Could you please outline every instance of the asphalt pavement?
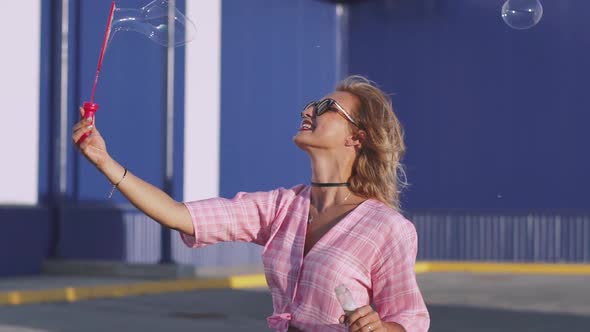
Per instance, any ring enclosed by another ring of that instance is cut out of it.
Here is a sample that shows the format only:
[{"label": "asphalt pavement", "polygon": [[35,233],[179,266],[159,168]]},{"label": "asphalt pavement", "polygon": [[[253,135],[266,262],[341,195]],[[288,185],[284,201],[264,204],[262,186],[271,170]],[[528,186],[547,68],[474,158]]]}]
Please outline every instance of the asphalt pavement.
[{"label": "asphalt pavement", "polygon": [[[271,299],[268,291],[264,289],[202,289],[202,290],[79,301],[32,304],[12,306],[0,306],[0,332],[24,332],[135,331],[139,332],[164,331],[268,331],[265,318],[272,313]],[[513,332],[520,331],[548,332],[553,331],[590,331],[590,276],[447,273],[425,273],[417,276],[431,315],[431,331],[438,332],[497,331]],[[77,277],[56,279],[52,277],[38,277],[36,283],[34,278],[22,278],[22,285],[41,290],[44,284],[54,287],[72,284],[83,285],[101,285],[101,279]],[[19,287],[19,279],[0,280],[0,291]],[[128,279],[104,278],[104,283],[134,282]]]}]

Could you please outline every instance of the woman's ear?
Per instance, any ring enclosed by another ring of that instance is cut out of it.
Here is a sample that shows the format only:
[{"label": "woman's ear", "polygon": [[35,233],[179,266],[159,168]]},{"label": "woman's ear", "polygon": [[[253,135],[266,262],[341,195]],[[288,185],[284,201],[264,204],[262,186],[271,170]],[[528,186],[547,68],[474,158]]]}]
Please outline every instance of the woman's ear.
[{"label": "woman's ear", "polygon": [[346,146],[352,146],[358,149],[362,148],[362,145],[366,138],[366,132],[363,130],[358,130],[358,131],[354,133],[348,138],[346,142]]}]

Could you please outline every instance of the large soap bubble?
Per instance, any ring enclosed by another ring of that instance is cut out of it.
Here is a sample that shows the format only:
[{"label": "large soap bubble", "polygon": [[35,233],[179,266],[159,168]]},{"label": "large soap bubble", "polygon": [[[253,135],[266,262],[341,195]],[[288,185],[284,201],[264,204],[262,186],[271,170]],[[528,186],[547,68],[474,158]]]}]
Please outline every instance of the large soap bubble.
[{"label": "large soap bubble", "polygon": [[541,20],[543,13],[543,8],[539,0],[507,0],[502,7],[501,14],[504,21],[507,25],[514,29],[522,30],[524,29],[528,29],[534,26]]},{"label": "large soap bubble", "polygon": [[[118,31],[132,31],[140,33],[144,35],[154,42],[166,47],[174,47],[183,45],[194,39],[196,32],[196,28],[193,22],[182,14],[178,9],[172,6],[168,0],[155,0],[140,9],[130,8],[118,8],[113,0],[111,6],[104,37],[91,94],[90,101],[84,102],[83,106],[84,110],[84,118],[90,119],[93,124],[95,114],[100,106],[94,102],[95,94],[104,56],[108,45],[109,45]],[[90,134],[86,133],[76,143],[81,144]]]},{"label": "large soap bubble", "polygon": [[[166,47],[182,46],[192,40],[195,36],[196,28],[193,22],[182,14],[178,9],[170,7],[169,1],[165,0],[155,0],[141,8],[116,8],[114,11],[109,39],[110,43],[118,31],[131,31],[140,33],[144,35],[154,42]],[[173,33],[169,33],[172,27]]]}]

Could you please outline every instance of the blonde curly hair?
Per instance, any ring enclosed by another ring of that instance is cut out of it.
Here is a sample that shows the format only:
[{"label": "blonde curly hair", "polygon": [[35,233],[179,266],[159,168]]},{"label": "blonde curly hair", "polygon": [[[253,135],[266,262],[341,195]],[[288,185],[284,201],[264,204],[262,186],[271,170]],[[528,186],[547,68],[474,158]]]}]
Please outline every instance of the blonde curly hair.
[{"label": "blonde curly hair", "polygon": [[393,110],[391,99],[374,83],[362,76],[349,76],[337,84],[336,91],[347,92],[357,97],[359,101],[359,108],[352,111],[359,125],[358,127],[350,126],[353,131],[364,130],[366,135],[362,142],[362,147],[359,151],[354,164],[352,174],[349,180],[351,191],[359,196],[377,199],[398,211],[401,211],[400,200],[400,192],[407,184],[404,170],[401,160],[405,152],[405,147],[402,127]]}]

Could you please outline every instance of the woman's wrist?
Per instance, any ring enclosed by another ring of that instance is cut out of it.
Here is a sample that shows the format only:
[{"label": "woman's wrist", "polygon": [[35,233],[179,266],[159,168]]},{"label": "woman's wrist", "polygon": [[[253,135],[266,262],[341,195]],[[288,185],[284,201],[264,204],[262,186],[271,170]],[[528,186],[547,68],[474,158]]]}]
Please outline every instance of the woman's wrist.
[{"label": "woman's wrist", "polygon": [[110,183],[114,185],[118,183],[122,177],[126,169],[115,160],[109,156],[104,162],[97,166],[98,170],[103,173]]},{"label": "woman's wrist", "polygon": [[113,167],[116,162],[115,160],[111,158],[111,156],[107,154],[104,158],[100,163],[95,164],[96,168],[102,173],[106,175],[107,175],[108,169]]}]

